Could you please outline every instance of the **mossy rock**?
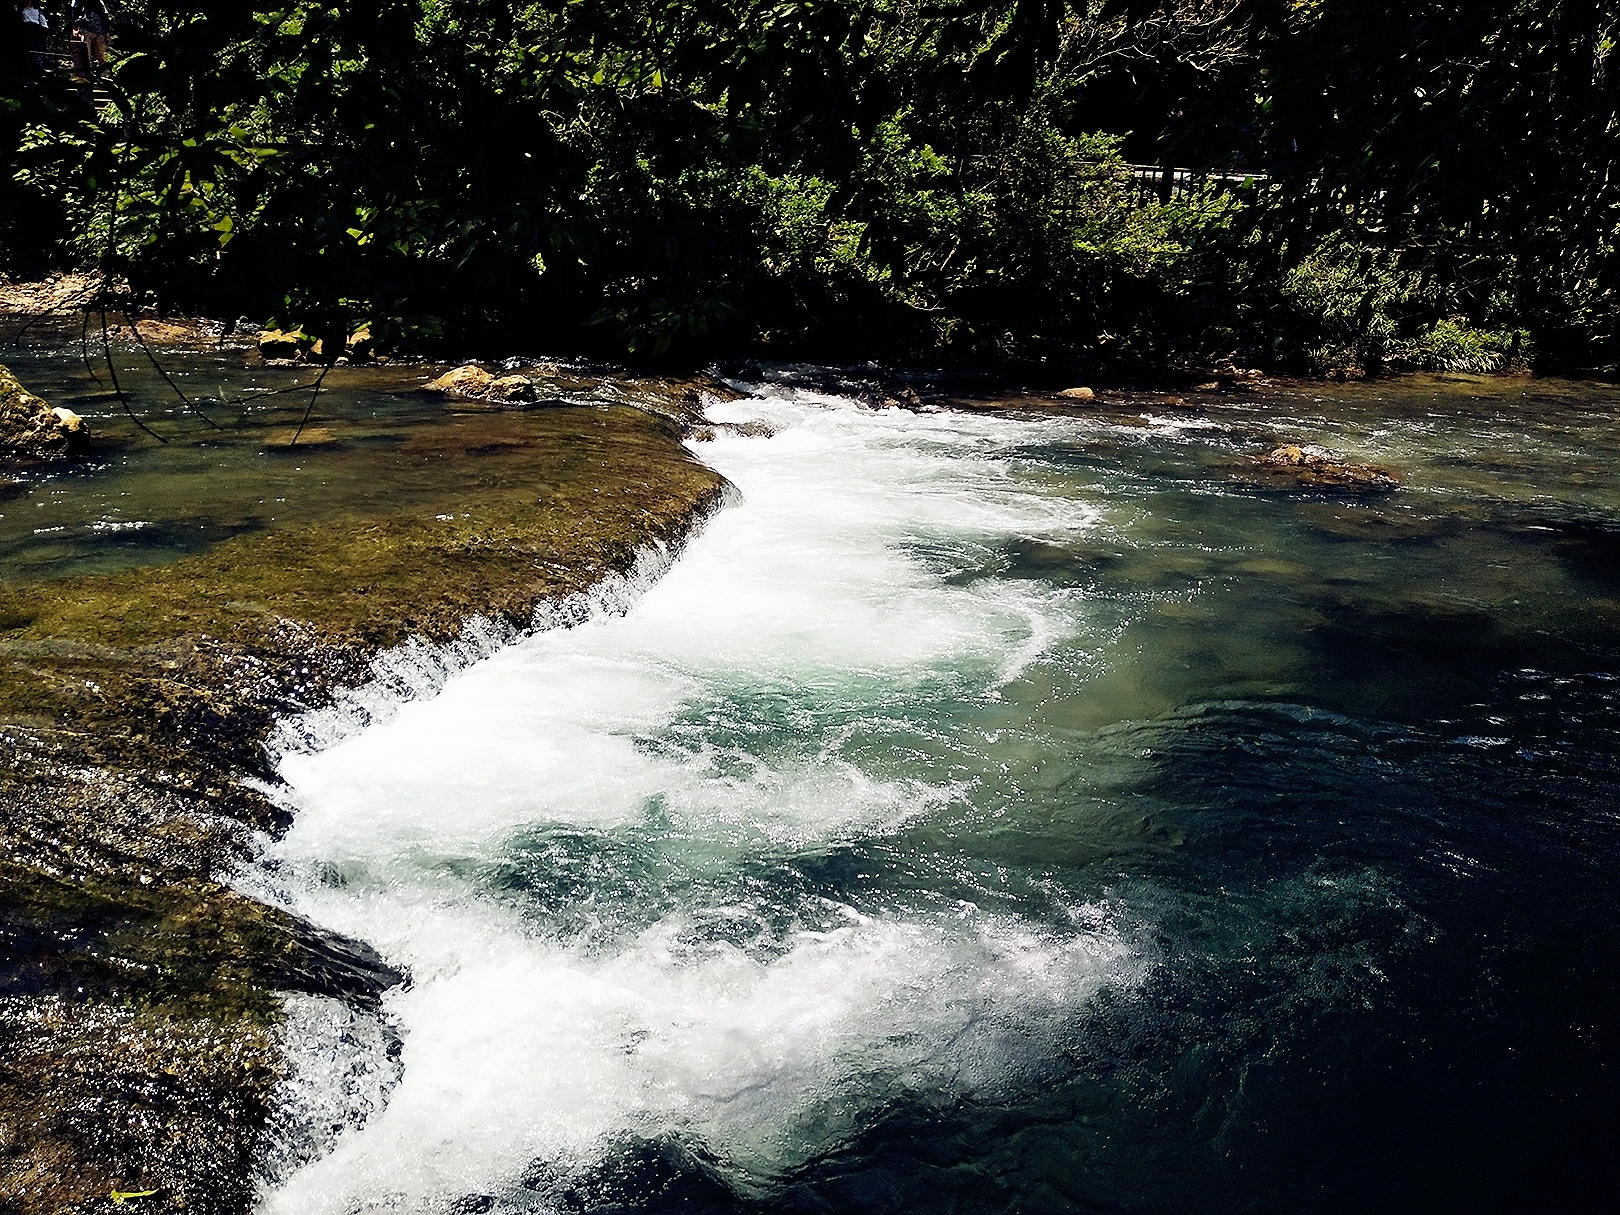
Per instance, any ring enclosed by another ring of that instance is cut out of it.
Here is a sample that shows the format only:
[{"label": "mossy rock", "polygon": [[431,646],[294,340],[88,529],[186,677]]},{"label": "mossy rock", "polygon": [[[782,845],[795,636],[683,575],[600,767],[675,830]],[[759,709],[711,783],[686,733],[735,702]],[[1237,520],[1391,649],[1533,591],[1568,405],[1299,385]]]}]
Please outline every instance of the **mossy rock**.
[{"label": "mossy rock", "polygon": [[49,403],[28,391],[8,368],[0,365],[0,460],[60,460],[82,453],[89,448],[90,430],[82,419],[69,409],[51,407]]}]

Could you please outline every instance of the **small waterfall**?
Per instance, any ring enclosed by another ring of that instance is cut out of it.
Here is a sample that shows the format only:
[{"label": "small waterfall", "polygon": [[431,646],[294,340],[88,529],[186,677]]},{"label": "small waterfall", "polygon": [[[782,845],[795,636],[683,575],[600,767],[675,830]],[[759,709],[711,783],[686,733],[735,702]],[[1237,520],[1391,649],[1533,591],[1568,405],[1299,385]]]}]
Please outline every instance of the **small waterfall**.
[{"label": "small waterfall", "polygon": [[[375,681],[331,709],[288,724],[277,752],[298,821],[270,855],[282,893],[302,914],[373,943],[413,978],[387,999],[383,1029],[335,1024],[331,1010],[302,1010],[288,1031],[299,1086],[278,1123],[283,1163],[264,1211],[528,1209],[629,1142],[677,1141],[746,1193],[832,1149],[893,1103],[1010,1095],[1039,1085],[1094,993],[1139,975],[1144,953],[1098,904],[1068,899],[1039,922],[979,908],[948,872],[929,882],[929,857],[905,833],[975,812],[976,777],[955,761],[1008,683],[1085,625],[1085,599],[1072,589],[995,577],[1009,541],[1070,541],[1099,527],[1097,508],[1022,470],[1017,450],[1053,424],[874,412],[844,400],[781,392],[712,409],[717,421],[768,420],[771,437],[723,429],[703,453],[741,492],[663,577],[669,554],[648,554],[633,573],[555,611],[531,637],[478,622],[448,651],[412,645],[378,662]],[[913,877],[886,888],[897,859]],[[398,1063],[376,1061],[393,1033]]]}]

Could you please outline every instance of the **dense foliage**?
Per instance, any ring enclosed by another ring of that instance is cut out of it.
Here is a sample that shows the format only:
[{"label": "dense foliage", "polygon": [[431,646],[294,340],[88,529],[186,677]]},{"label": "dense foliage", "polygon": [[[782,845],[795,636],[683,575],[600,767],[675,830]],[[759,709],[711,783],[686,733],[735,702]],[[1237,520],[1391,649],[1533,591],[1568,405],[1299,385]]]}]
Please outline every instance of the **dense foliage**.
[{"label": "dense foliage", "polygon": [[[450,339],[698,357],[729,350],[844,359],[874,354],[1138,359],[1177,354],[1338,368],[1409,364],[1490,370],[1513,361],[1585,366],[1620,362],[1615,38],[1620,6],[1576,0],[738,0],[311,0],[261,11],[225,0],[143,0],[121,9],[105,106],[67,80],[33,78],[19,56],[2,106],[17,178],[0,204],[39,222],[0,226],[15,266],[31,270],[45,247],[56,261],[98,264],[169,304],[281,320],[332,333],[364,323],[396,344]],[[1126,160],[1238,175],[1158,201]]]}]

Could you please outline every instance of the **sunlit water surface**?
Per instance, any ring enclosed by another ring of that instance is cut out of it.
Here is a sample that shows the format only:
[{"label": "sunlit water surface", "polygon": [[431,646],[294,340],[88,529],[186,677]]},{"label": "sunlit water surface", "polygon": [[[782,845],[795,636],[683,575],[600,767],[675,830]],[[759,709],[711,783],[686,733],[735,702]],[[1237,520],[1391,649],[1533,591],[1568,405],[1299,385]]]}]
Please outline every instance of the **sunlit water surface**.
[{"label": "sunlit water surface", "polygon": [[[282,759],[297,825],[267,853],[265,882],[305,915],[372,943],[413,976],[374,1019],[312,1000],[297,1003],[267,1212],[599,1210],[1150,1211],[1599,1208],[1616,1173],[1617,723],[1620,532],[1610,404],[1602,389],[1568,389],[1539,408],[1525,391],[1438,384],[1076,416],[883,412],[783,388],[711,411],[719,421],[769,420],[774,437],[722,436],[700,450],[740,491],[660,581],[620,589],[629,612],[530,637],[364,731],[330,734]],[[1405,487],[1385,497],[1276,490],[1244,481],[1241,458],[1277,438],[1314,438],[1402,471]]]},{"label": "sunlit water surface", "polygon": [[[1437,1211],[1608,1210],[1619,1175],[1620,709],[1620,432],[1611,388],[1550,381],[1405,381],[1335,390],[1286,386],[1233,397],[1114,396],[1090,413],[883,412],[779,387],[713,410],[717,421],[769,420],[773,438],[727,434],[696,448],[739,492],[660,580],[653,561],[583,627],[541,633],[457,674],[435,698],[289,723],[281,769],[297,823],[245,883],[332,928],[369,941],[412,975],[374,1014],[295,997],[285,1033],[293,1067],[271,1127],[262,1211]],[[228,427],[214,432],[124,350],[123,376],[166,448],[145,437],[63,351],[9,354],[35,387],[89,415],[102,438],[96,464],[30,473],[0,496],[0,551],[10,576],[37,577],[176,559],[234,533],[443,496],[435,428],[531,423],[457,420],[415,391],[427,368],[334,372],[310,446],[285,447],[305,408],[297,369],[245,370],[237,352],[168,356],[177,381]],[[1245,479],[1246,459],[1280,441],[1323,443],[1403,475],[1390,495],[1291,490]]]}]

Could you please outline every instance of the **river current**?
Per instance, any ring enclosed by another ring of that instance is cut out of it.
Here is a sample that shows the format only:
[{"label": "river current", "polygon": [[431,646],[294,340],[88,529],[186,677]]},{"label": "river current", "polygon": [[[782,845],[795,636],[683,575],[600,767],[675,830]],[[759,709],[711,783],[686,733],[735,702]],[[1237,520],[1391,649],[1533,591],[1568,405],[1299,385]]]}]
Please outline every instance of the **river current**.
[{"label": "river current", "polygon": [[[717,422],[768,421],[773,435],[728,432],[696,448],[737,491],[680,555],[607,589],[581,625],[543,630],[431,683],[437,694],[373,711],[364,729],[333,713],[289,725],[280,770],[296,824],[264,855],[263,888],[321,924],[369,942],[411,977],[373,1013],[297,998],[285,1033],[295,1070],[281,1091],[262,1211],[1253,1211],[1601,1209],[1616,1178],[1620,794],[1620,495],[1611,394],[1586,388],[1513,392],[1437,382],[1394,390],[1058,416],[884,410],[778,385],[710,410]],[[1386,495],[1281,488],[1245,478],[1245,454],[1276,439],[1314,439],[1400,471],[1405,483]]]}]

